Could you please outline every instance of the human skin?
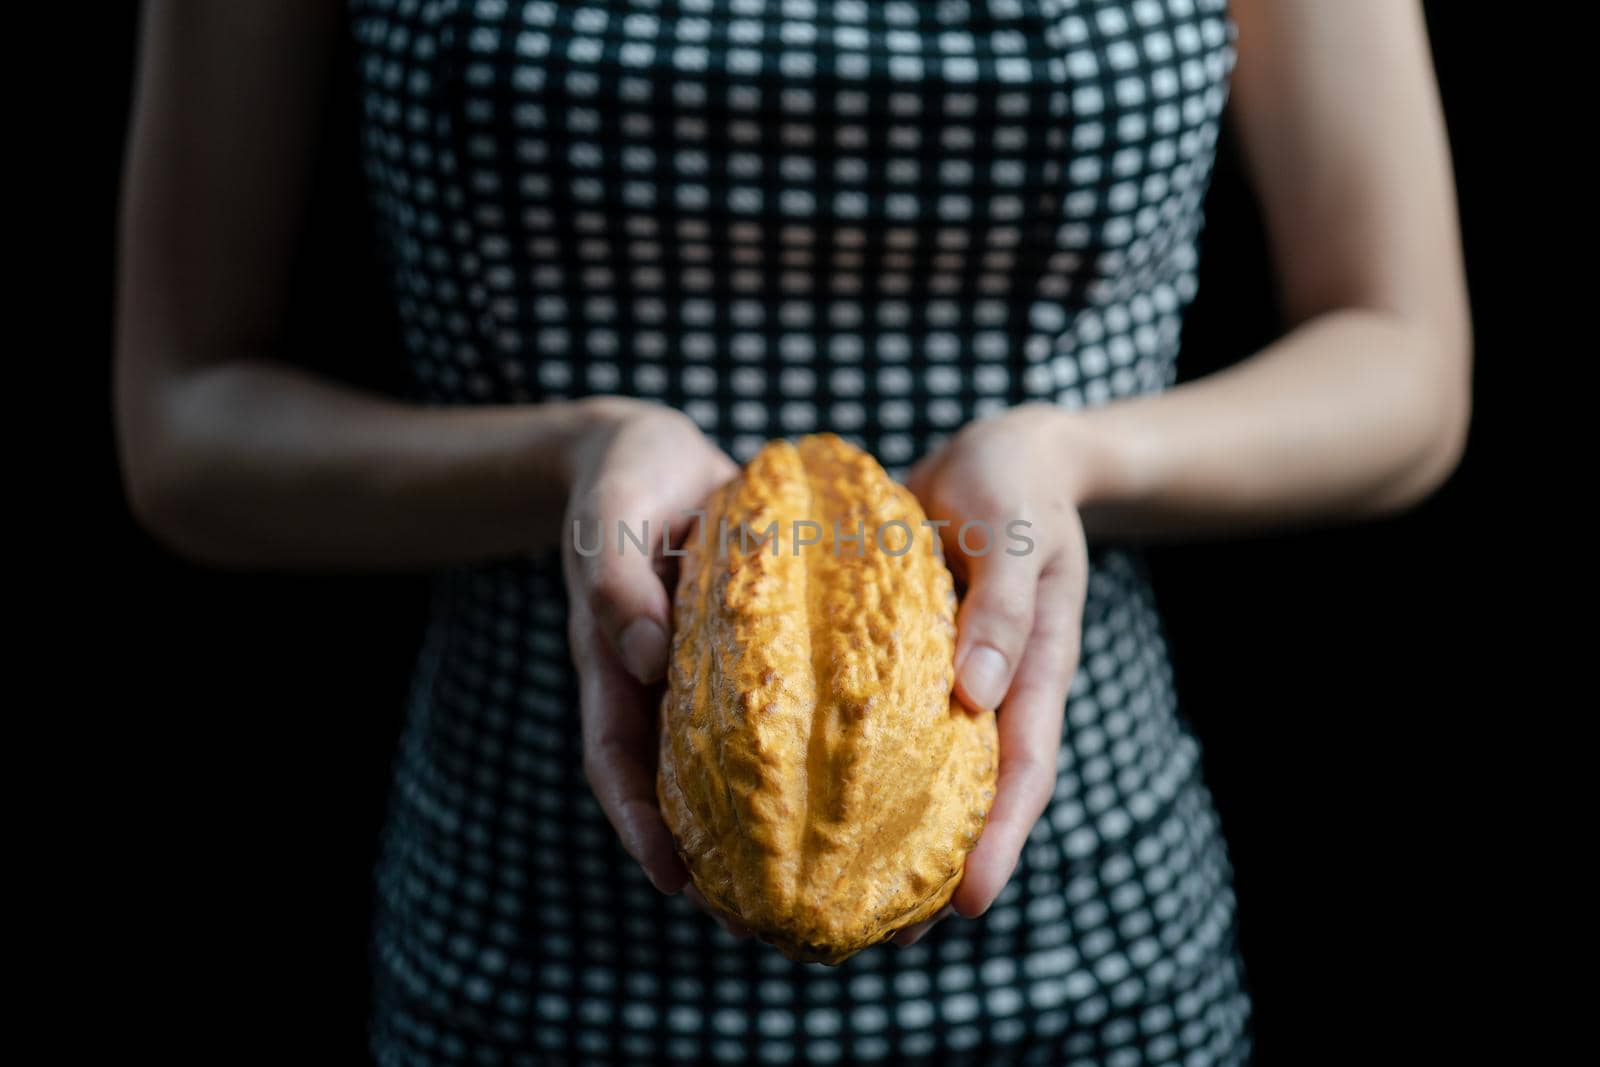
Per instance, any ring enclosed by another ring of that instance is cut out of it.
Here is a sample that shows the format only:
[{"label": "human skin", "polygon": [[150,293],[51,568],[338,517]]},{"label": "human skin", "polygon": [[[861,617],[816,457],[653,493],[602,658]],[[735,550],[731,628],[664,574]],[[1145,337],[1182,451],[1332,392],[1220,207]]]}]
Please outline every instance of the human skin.
[{"label": "human skin", "polygon": [[[969,705],[999,709],[1002,769],[994,811],[953,903],[960,915],[981,915],[1003,887],[1051,791],[1066,691],[1076,667],[1087,541],[1102,537],[1183,537],[1395,512],[1427,496],[1457,465],[1469,420],[1471,339],[1450,164],[1419,4],[1381,0],[1233,0],[1239,35],[1231,105],[1271,239],[1289,333],[1231,368],[1161,394],[1079,413],[1031,404],[969,426],[914,469],[910,482],[931,515],[959,522],[1036,516],[1036,552],[972,564],[959,619],[957,692]],[[123,200],[115,391],[120,456],[131,507],[153,535],[188,557],[221,567],[354,569],[444,566],[553,549],[571,517],[668,521],[730,475],[734,464],[677,412],[623,397],[438,411],[366,393],[293,368],[281,358],[280,327],[341,10],[320,0],[256,4],[156,2],[148,4]],[[662,676],[670,627],[666,558],[629,553],[584,561],[568,551],[566,564],[587,776],[624,846],[663,893],[684,891],[688,879],[654,803],[650,684]]]}]

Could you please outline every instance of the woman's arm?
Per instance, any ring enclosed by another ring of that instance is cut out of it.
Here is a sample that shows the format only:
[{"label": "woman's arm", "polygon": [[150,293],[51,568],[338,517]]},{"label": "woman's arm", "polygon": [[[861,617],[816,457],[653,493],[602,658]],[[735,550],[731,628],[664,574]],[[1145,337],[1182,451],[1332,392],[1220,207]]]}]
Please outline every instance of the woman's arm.
[{"label": "woman's arm", "polygon": [[1154,536],[1247,528],[1324,517],[1357,517],[1405,508],[1430,493],[1453,471],[1463,447],[1470,407],[1470,325],[1449,156],[1420,5],[1389,0],[1233,0],[1240,35],[1232,101],[1250,173],[1264,208],[1291,333],[1241,364],[1158,396],[1120,403],[1062,420],[1058,444],[1086,456],[1079,495],[1090,536]]},{"label": "woman's arm", "polygon": [[[376,567],[437,564],[521,553],[556,544],[566,516],[606,531],[620,519],[658,531],[672,526],[737,469],[685,416],[654,404],[606,397],[556,405],[429,411],[344,388],[274,361],[288,270],[342,5],[323,0],[210,3],[157,2],[148,7],[123,217],[116,398],[124,476],[137,514],[163,540],[199,560],[230,565]],[[650,535],[657,556],[607,552],[588,559],[564,552],[574,661],[579,681],[585,772],[623,844],[664,892],[678,892],[688,879],[655,803],[653,689],[664,669],[670,620],[657,537]]]},{"label": "woman's arm", "polygon": [[148,5],[124,196],[117,333],[116,406],[124,478],[137,516],[163,541],[192,557],[220,565],[378,567],[436,564],[527,551],[555,544],[569,479],[564,458],[576,432],[593,421],[595,403],[459,411],[429,410],[349,389],[274,361],[291,259],[326,97],[342,6],[321,0],[212,4],[157,1]]},{"label": "woman's arm", "polygon": [[[1088,564],[1083,536],[1177,534],[1391,510],[1419,499],[1446,478],[1461,452],[1469,408],[1469,325],[1447,153],[1422,22],[1416,5],[1393,0],[1232,0],[1241,33],[1235,99],[1245,145],[1271,230],[1287,307],[1296,327],[1278,343],[1229,370],[1160,395],[1073,414],[1047,404],[1029,405],[971,424],[913,469],[909,483],[942,529],[949,558],[968,581],[958,620],[956,691],[972,707],[1000,707],[1000,774],[993,810],[952,904],[963,916],[983,913],[1009,879],[1027,837],[1052,795],[1066,696],[1076,669]],[[996,531],[1017,517],[1031,521],[1032,552],[964,560],[954,531],[966,520],[980,520]],[[903,943],[923,935],[925,924],[903,932]]]}]

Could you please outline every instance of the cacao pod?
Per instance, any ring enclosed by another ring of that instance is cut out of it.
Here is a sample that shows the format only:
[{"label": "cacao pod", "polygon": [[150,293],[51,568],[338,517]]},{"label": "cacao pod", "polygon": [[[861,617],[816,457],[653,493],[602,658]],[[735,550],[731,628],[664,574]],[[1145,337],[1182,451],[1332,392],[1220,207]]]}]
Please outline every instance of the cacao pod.
[{"label": "cacao pod", "polygon": [[676,595],[672,653],[661,717],[658,792],[662,813],[698,888],[713,908],[742,923],[795,959],[834,964],[938,912],[952,897],[994,798],[997,741],[994,713],[971,714],[952,698],[956,603],[952,578],[915,496],[891,479],[872,457],[830,434],[770,443],[709,501],[700,531],[687,539]]}]

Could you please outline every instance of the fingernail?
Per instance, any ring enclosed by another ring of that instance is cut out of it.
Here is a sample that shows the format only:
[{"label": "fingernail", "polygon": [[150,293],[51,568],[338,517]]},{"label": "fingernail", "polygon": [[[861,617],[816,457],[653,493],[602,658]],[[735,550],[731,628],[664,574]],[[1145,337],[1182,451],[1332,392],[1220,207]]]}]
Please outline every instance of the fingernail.
[{"label": "fingernail", "polygon": [[620,642],[620,651],[625,665],[629,672],[641,682],[647,684],[658,680],[664,673],[667,648],[666,634],[658,624],[648,619],[637,619],[623,630]]},{"label": "fingernail", "polygon": [[647,876],[656,890],[666,896],[675,896],[683,891],[686,881],[679,881],[675,875],[661,875],[647,870]]},{"label": "fingernail", "polygon": [[988,646],[979,645],[970,651],[963,662],[960,678],[965,694],[983,710],[994,710],[1004,696],[1006,681],[1006,661],[998,651]]}]

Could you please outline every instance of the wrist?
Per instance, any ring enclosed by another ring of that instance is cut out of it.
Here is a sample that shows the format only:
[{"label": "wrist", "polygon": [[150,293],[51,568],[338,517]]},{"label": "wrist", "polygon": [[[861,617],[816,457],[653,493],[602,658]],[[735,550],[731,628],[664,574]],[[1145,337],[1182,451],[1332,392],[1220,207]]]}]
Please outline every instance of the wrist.
[{"label": "wrist", "polygon": [[569,497],[575,486],[582,482],[604,452],[606,444],[626,420],[637,415],[643,402],[615,396],[599,395],[557,402],[554,415],[556,430],[550,441],[553,449],[552,465],[557,472],[564,498]]},{"label": "wrist", "polygon": [[1131,503],[1151,494],[1159,480],[1159,448],[1138,401],[1126,401],[1080,411],[1055,409],[1052,455],[1066,457],[1070,489],[1075,504],[1081,509]]}]

